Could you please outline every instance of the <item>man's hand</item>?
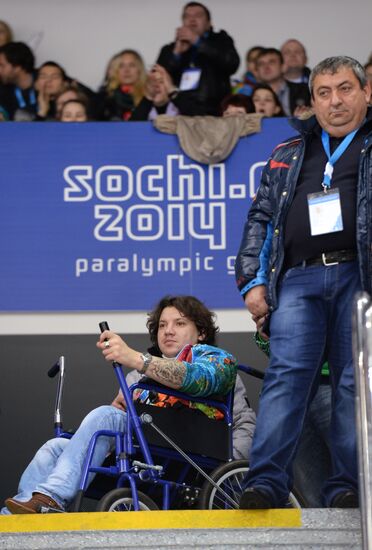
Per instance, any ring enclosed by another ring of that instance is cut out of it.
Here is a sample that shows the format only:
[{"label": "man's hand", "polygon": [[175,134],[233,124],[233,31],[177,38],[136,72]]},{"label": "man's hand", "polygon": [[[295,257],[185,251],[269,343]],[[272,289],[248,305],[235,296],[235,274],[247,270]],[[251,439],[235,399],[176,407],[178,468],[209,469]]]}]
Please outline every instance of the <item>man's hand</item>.
[{"label": "man's hand", "polygon": [[253,322],[257,323],[260,319],[265,317],[269,311],[269,309],[266,300],[266,285],[257,285],[248,291],[245,297],[245,303],[252,316]]},{"label": "man's hand", "polygon": [[125,411],[126,409],[126,404],[125,399],[123,395],[121,390],[119,390],[119,392],[111,404],[111,405],[120,410]]},{"label": "man's hand", "polygon": [[184,53],[189,50],[192,45],[196,43],[199,39],[199,35],[189,28],[190,27],[183,26],[178,28],[177,28],[176,32],[175,45],[173,52],[176,54],[180,54]]},{"label": "man's hand", "polygon": [[[96,345],[102,352],[106,360],[111,363],[116,362],[124,366],[141,371],[143,367],[143,360],[139,352],[129,347],[121,337],[109,330],[106,330],[100,334],[100,338]],[[178,389],[182,386],[186,372],[186,368],[185,363],[176,359],[153,357],[146,371],[146,376],[171,388]],[[120,391],[117,397],[112,404],[114,407],[116,402],[121,403],[121,400],[117,401],[120,394]]]},{"label": "man's hand", "polygon": [[146,98],[150,101],[154,101],[153,100],[156,94],[156,81],[154,75],[150,72],[147,77],[145,83],[144,94]]},{"label": "man's hand", "polygon": [[101,349],[106,361],[111,362],[116,362],[124,366],[138,370],[140,370],[143,366],[143,361],[139,352],[129,347],[121,337],[111,331],[107,330],[100,334],[100,338],[96,345],[100,349]]},{"label": "man's hand", "polygon": [[259,318],[257,322],[256,323],[256,329],[259,334],[263,340],[269,340],[269,336],[264,332],[263,331],[263,327],[267,317],[265,316],[260,318]]},{"label": "man's hand", "polygon": [[167,93],[168,94],[175,89],[175,86],[171,77],[167,70],[162,66],[156,63],[153,67],[151,72],[153,73],[157,82],[163,84]]},{"label": "man's hand", "polygon": [[46,89],[46,82],[39,82],[36,88],[38,91],[38,115],[43,118],[45,118],[46,117],[50,107],[50,96]]},{"label": "man's hand", "polygon": [[171,77],[164,67],[158,64],[155,64],[152,69],[147,78],[148,86],[151,86],[151,97],[147,96],[153,103],[156,107],[158,107],[165,105],[169,102],[169,94],[176,89],[173,82]]}]

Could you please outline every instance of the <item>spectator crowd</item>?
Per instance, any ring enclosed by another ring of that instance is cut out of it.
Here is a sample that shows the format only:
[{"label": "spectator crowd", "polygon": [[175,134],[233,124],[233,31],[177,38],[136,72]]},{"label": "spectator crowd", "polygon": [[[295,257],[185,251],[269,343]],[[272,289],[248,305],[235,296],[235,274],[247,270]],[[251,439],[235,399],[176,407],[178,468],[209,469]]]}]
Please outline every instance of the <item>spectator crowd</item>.
[{"label": "spectator crowd", "polygon": [[[0,116],[1,120],[30,121],[138,121],[153,120],[158,114],[193,116],[197,115],[228,116],[239,113],[260,113],[264,116],[292,116],[305,117],[312,110],[308,85],[310,70],[307,66],[307,56],[305,46],[297,39],[287,39],[279,49],[272,47],[252,46],[246,53],[244,74],[240,80],[232,80],[240,65],[240,59],[230,35],[222,29],[218,33],[213,29],[211,13],[206,6],[197,2],[188,2],[183,9],[180,26],[175,30],[173,42],[163,46],[151,70],[147,72],[140,52],[132,49],[125,49],[113,55],[107,65],[102,84],[95,92],[73,77],[55,60],[48,61],[36,68],[34,53],[26,43],[14,40],[12,30],[6,22],[0,20]],[[372,53],[365,66],[368,78],[372,80]]]}]

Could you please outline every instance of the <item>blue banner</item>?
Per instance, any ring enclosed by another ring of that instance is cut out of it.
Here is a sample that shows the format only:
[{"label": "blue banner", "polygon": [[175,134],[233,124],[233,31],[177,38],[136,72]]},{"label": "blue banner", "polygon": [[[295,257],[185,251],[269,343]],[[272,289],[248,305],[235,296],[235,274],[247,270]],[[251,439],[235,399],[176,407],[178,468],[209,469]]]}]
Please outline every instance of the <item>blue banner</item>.
[{"label": "blue banner", "polygon": [[85,124],[37,123],[0,123],[1,150],[0,215],[1,244],[0,311],[112,310],[149,310],[163,294],[194,294],[212,308],[241,308],[241,300],[235,286],[234,263],[248,209],[259,182],[262,166],[276,144],[294,133],[285,119],[264,120],[261,133],[242,138],[226,162],[210,166],[202,165],[190,159],[181,149],[176,136],[161,134],[148,123],[89,123]]}]

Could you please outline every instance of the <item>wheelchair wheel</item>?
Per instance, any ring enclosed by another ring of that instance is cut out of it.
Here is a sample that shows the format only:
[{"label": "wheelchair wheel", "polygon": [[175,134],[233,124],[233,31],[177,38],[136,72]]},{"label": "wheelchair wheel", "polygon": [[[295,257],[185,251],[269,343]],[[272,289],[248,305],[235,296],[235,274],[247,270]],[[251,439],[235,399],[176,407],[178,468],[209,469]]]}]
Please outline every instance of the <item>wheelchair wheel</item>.
[{"label": "wheelchair wheel", "polygon": [[[120,488],[119,489],[115,489],[109,492],[98,502],[96,510],[98,511],[115,512],[124,512],[135,511],[133,501],[131,488]],[[153,500],[146,495],[139,491],[138,490],[139,509],[142,511],[158,510],[158,507]]]},{"label": "wheelchair wheel", "polygon": [[[240,497],[243,491],[242,483],[249,469],[249,462],[246,460],[236,460],[231,462],[224,464],[213,471],[210,476],[220,488],[235,501],[238,509]],[[200,495],[199,506],[202,509],[234,509],[232,504],[216,488],[206,481],[203,485]],[[289,494],[288,508],[301,508],[300,502],[293,492]]]}]

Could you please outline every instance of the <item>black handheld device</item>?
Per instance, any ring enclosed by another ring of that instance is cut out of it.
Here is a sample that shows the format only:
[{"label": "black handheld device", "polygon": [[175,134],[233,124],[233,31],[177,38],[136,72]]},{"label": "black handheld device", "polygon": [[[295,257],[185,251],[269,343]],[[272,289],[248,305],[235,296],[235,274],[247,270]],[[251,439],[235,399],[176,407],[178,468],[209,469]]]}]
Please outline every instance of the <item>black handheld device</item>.
[{"label": "black handheld device", "polygon": [[106,330],[110,330],[109,327],[108,323],[105,321],[99,323],[99,326],[101,333],[105,331]]},{"label": "black handheld device", "polygon": [[52,378],[56,376],[60,370],[60,365],[58,361],[48,370],[47,375],[48,373],[48,377]]},{"label": "black handheld device", "polygon": [[[106,330],[110,330],[109,327],[108,323],[105,321],[99,323],[99,326],[101,333],[105,331]],[[120,366],[120,364],[114,361],[112,364],[113,367]],[[106,337],[105,341],[109,340]]]}]

